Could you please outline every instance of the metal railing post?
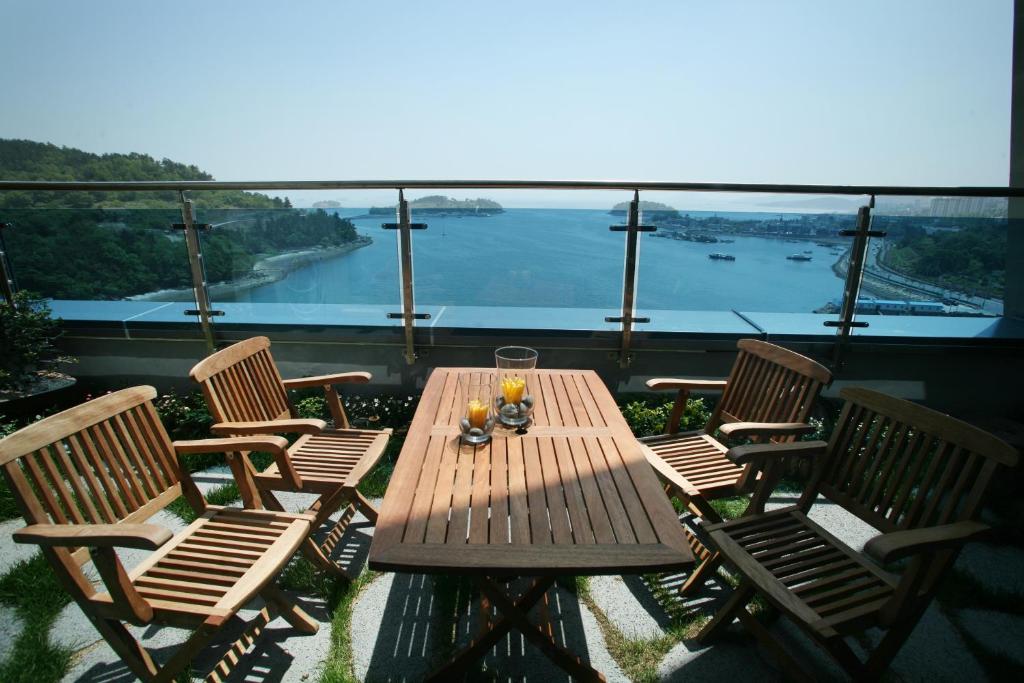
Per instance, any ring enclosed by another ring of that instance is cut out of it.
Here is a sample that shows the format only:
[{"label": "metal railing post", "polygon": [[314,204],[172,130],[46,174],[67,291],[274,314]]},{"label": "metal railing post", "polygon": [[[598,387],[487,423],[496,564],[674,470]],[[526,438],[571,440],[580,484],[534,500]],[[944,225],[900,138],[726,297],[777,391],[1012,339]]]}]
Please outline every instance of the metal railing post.
[{"label": "metal railing post", "polygon": [[886,233],[882,231],[874,231],[870,230],[871,212],[875,205],[875,196],[871,195],[868,205],[859,207],[856,230],[841,230],[839,235],[855,237],[851,252],[839,320],[824,322],[825,326],[837,328],[837,337],[832,364],[835,371],[842,369],[845,351],[854,328],[867,328],[869,323],[855,321],[856,309],[866,264],[867,250],[870,237],[884,237]]},{"label": "metal railing post", "polygon": [[626,232],[621,316],[605,317],[606,322],[618,322],[622,323],[619,364],[622,369],[628,367],[632,359],[630,350],[632,341],[633,324],[651,322],[647,317],[635,317],[635,300],[639,251],[638,237],[640,232],[654,232],[657,228],[640,224],[639,191],[634,189],[634,197],[629,206],[627,226],[610,226],[609,230]]},{"label": "metal railing post", "polygon": [[397,223],[384,223],[381,228],[397,230],[402,309],[401,313],[388,313],[390,319],[401,318],[403,322],[405,341],[404,357],[408,365],[413,365],[417,357],[414,344],[414,320],[419,319],[429,319],[429,314],[415,312],[414,295],[413,262],[411,230],[428,228],[426,224],[412,223],[408,203],[405,199],[403,190],[399,188],[399,198],[397,208]]},{"label": "metal railing post", "polygon": [[7,303],[13,307],[14,305],[14,295],[17,290],[12,267],[9,258],[4,236],[4,231],[11,226],[7,223],[0,223],[0,292]]},{"label": "metal railing post", "polygon": [[196,224],[194,218],[193,205],[191,200],[185,199],[183,190],[179,194],[180,202],[184,233],[196,306],[195,310],[186,311],[186,314],[198,316],[209,354],[215,350],[215,342],[213,326],[211,318],[215,313],[211,311],[205,267],[198,233],[199,229],[208,229],[209,226]]}]

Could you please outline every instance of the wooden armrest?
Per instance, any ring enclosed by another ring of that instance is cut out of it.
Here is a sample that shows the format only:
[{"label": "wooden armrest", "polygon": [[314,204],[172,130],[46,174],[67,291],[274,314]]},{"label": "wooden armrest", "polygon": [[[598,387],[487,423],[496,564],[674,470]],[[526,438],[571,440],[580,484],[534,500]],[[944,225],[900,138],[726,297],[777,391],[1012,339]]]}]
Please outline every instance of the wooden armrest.
[{"label": "wooden armrest", "polygon": [[672,390],[707,391],[719,391],[724,390],[727,384],[727,380],[709,380],[687,379],[663,378],[655,378],[647,381],[646,386],[653,391]]},{"label": "wooden armrest", "polygon": [[301,488],[302,484],[300,476],[294,468],[287,451],[288,443],[285,438],[278,436],[250,436],[229,438],[196,440],[190,441],[176,441],[172,443],[177,455],[208,453],[225,453],[243,451],[267,452],[271,454],[278,466],[278,471],[288,484],[296,489]]},{"label": "wooden armrest", "polygon": [[823,441],[809,441],[780,444],[767,443],[759,444],[751,444],[733,447],[727,451],[726,457],[733,462],[740,465],[765,457],[798,457],[815,456],[824,454],[827,448],[827,443]]},{"label": "wooden armrest", "polygon": [[735,422],[723,424],[718,428],[722,436],[726,438],[740,438],[756,436],[770,437],[775,436],[795,436],[813,433],[816,429],[813,425],[798,422],[782,423],[758,422]]},{"label": "wooden armrest", "polygon": [[881,564],[886,564],[916,554],[960,546],[983,535],[990,530],[989,526],[980,522],[963,521],[949,524],[886,533],[874,537],[866,543],[864,549],[866,553]]},{"label": "wooden armrest", "polygon": [[348,372],[346,373],[340,373],[283,380],[283,384],[286,389],[296,389],[346,383],[355,383],[364,384],[370,382],[372,378],[371,372]]},{"label": "wooden armrest", "polygon": [[148,524],[36,524],[14,531],[12,535],[16,543],[32,543],[43,546],[97,547],[121,547],[153,550],[161,546],[172,538],[173,534],[164,527]]},{"label": "wooden armrest", "polygon": [[326,421],[318,419],[282,419],[268,421],[246,422],[224,422],[215,424],[211,427],[211,431],[216,434],[229,435],[269,435],[281,433],[310,434],[318,434],[326,428]]}]

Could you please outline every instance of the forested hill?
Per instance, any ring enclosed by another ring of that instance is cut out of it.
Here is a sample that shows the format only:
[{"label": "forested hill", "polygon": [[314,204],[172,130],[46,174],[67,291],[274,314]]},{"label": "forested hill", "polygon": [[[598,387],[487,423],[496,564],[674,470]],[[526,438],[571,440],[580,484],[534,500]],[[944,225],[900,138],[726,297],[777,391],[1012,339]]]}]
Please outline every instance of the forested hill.
[{"label": "forested hill", "polygon": [[[170,227],[182,220],[177,192],[69,192],[0,192],[0,221],[9,224],[3,233],[18,286],[43,296],[61,299],[116,299],[158,290],[188,287],[190,279],[183,235]],[[339,248],[358,240],[353,223],[330,212],[293,209],[288,201],[256,193],[232,191],[189,192],[196,205],[196,220],[214,227],[201,235],[207,276],[212,283],[247,278],[258,259],[287,251]],[[196,167],[167,160],[158,161],[145,154],[92,154],[75,149],[21,140],[0,140],[0,179],[124,181],[129,180],[209,180],[213,178]]]},{"label": "forested hill", "polygon": [[[137,153],[122,154],[114,153],[98,155],[73,148],[26,140],[0,139],[0,180],[85,181],[147,181],[214,180],[212,176],[195,166],[164,159],[159,161],[148,155]],[[179,205],[176,192],[58,192],[0,192],[0,208],[83,208],[100,207],[156,208]],[[290,208],[288,200],[251,192],[227,191],[195,192],[190,195],[197,207],[224,208]]]}]

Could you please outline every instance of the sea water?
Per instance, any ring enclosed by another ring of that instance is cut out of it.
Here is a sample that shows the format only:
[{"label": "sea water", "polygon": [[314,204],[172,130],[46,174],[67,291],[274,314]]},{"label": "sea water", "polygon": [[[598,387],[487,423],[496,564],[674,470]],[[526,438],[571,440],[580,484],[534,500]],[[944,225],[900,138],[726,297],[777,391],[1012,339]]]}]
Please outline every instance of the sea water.
[{"label": "sea water", "polygon": [[[607,210],[541,209],[508,209],[503,213],[487,217],[414,215],[413,220],[428,222],[428,230],[413,232],[415,300],[419,304],[450,306],[497,306],[616,309],[621,306],[625,233],[609,231],[609,226],[624,223],[624,217],[610,215]],[[637,310],[728,310],[808,313],[841,296],[843,283],[831,268],[838,257],[812,240],[790,241],[777,238],[720,235],[735,242],[707,244],[640,235]],[[234,301],[292,303],[397,305],[400,299],[396,232],[381,229],[388,216],[366,217],[364,209],[337,210],[342,217],[351,217],[359,233],[373,237],[373,245],[299,268],[279,281],[235,294]],[[744,220],[779,219],[779,214],[717,214]],[[785,257],[810,249],[812,261],[791,261]],[[708,255],[717,252],[734,255],[735,261],[710,260]]]}]

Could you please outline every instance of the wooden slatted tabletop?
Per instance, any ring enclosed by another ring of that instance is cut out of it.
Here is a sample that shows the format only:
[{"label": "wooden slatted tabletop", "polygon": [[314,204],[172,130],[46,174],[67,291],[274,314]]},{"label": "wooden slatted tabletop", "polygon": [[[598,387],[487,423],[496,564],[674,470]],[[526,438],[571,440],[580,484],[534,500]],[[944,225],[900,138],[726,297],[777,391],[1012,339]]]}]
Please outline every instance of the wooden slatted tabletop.
[{"label": "wooden slatted tabletop", "polygon": [[472,574],[485,576],[626,573],[675,570],[691,565],[694,559],[677,517],[607,388],[593,371],[565,370],[537,370],[530,390],[536,401],[533,423],[524,436],[498,425],[490,443],[475,447],[460,444],[458,424],[466,401],[460,395],[459,376],[496,372],[477,368],[435,368],[427,383],[383,502],[369,555],[369,566],[374,570]]}]

